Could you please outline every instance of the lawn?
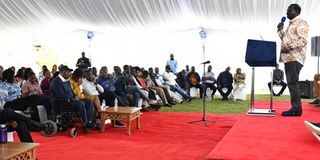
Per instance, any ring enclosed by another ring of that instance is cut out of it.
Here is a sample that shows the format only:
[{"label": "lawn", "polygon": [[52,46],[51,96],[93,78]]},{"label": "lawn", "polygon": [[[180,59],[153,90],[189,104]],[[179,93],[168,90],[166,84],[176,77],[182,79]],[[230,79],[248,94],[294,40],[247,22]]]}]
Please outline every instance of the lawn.
[{"label": "lawn", "polygon": [[[223,101],[216,97],[212,100],[210,101],[206,101],[206,113],[223,114],[242,114],[246,112],[250,104],[250,95],[247,95],[247,99],[246,101],[242,101],[238,100],[238,101],[229,100]],[[203,110],[202,99],[198,98],[193,98],[191,102],[187,103],[179,104],[176,105],[171,108],[167,107],[163,107],[158,111],[167,112],[202,112]],[[270,100],[270,95],[262,94],[259,94],[255,95],[255,100]],[[282,95],[284,96],[277,97],[273,97],[274,102],[275,101],[290,101],[290,96],[288,95]],[[302,101],[312,101],[309,99],[302,99]]]}]

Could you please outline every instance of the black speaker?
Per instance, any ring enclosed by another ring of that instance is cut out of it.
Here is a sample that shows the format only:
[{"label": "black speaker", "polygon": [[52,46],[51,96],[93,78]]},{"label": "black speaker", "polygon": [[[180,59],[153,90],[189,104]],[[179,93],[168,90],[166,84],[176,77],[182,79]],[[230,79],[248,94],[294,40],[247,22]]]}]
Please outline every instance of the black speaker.
[{"label": "black speaker", "polygon": [[254,67],[276,66],[276,42],[269,41],[265,41],[248,39],[246,53],[245,61],[249,66]]},{"label": "black speaker", "polygon": [[304,81],[299,81],[299,86],[301,93],[301,97],[304,98],[314,98],[313,91],[313,81],[309,81],[308,80]]},{"label": "black speaker", "polygon": [[311,56],[320,56],[320,36],[314,36],[316,37],[312,37],[311,40]]}]

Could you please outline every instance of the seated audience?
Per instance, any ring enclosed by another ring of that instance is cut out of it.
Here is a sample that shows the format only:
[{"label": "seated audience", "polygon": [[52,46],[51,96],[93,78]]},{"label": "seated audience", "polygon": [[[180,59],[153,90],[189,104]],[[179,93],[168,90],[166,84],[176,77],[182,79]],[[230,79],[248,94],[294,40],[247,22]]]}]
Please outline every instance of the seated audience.
[{"label": "seated audience", "polygon": [[176,76],[177,76],[177,77],[176,81],[181,88],[186,91],[188,90],[187,85],[188,87],[186,78],[187,74],[186,76],[186,71],[183,69],[182,71],[178,72]]},{"label": "seated audience", "polygon": [[58,72],[57,67],[57,65],[55,63],[52,67],[51,71],[51,75],[53,78],[53,74],[54,75]]},{"label": "seated audience", "polygon": [[206,92],[207,88],[210,88],[212,91],[211,97],[213,98],[214,95],[217,89],[215,85],[216,80],[214,72],[212,72],[212,67],[210,64],[207,69],[207,72],[205,72],[202,78],[204,82],[205,86],[205,90],[204,91],[206,96]]},{"label": "seated audience", "polygon": [[[94,113],[94,108],[89,100],[86,100],[80,99],[79,95],[75,94],[74,93],[71,87],[71,83],[68,80],[70,76],[72,69],[70,69],[66,66],[61,66],[60,69],[60,74],[54,79],[53,80],[51,84],[51,90],[53,99],[57,101],[56,105],[55,106],[55,110],[63,110],[65,106],[64,107],[64,102],[59,103],[58,104],[59,100],[64,100],[69,102],[71,106],[77,110],[81,118],[85,128],[85,132],[87,132],[89,128],[94,127],[95,116]],[[78,80],[82,77],[82,74],[81,69],[78,69],[76,73],[74,75],[74,79],[79,79],[77,80],[73,80],[73,84],[76,88],[78,84],[77,85]]]},{"label": "seated audience", "polygon": [[[99,97],[100,101],[105,100],[106,107],[107,106],[114,106],[114,102],[115,98],[117,98],[119,107],[120,106],[128,106],[129,104],[128,99],[127,101],[127,97],[125,94],[123,97],[115,93],[116,88],[111,74],[108,74],[108,69],[106,66],[102,66],[100,70],[98,80],[97,78],[97,83],[101,85],[103,87],[104,91]],[[119,79],[119,78],[120,77],[116,78]]]},{"label": "seated audience", "polygon": [[97,111],[101,110],[101,105],[98,95],[99,97],[99,94],[104,92],[104,90],[96,81],[96,77],[92,74],[92,70],[90,69],[89,69],[85,71],[85,78],[82,79],[82,84],[83,90],[85,97],[86,98],[91,100],[96,108]]},{"label": "seated audience", "polygon": [[239,99],[244,100],[246,100],[246,95],[244,91],[243,90],[245,87],[245,77],[246,77],[245,73],[241,73],[241,68],[237,68],[236,71],[235,75],[234,73],[234,78],[233,93],[232,92],[233,96],[234,101],[235,100]]},{"label": "seated audience", "polygon": [[160,98],[165,106],[172,107],[169,103],[163,89],[159,87],[156,86],[151,79],[149,75],[149,72],[148,71],[144,71],[142,74],[142,77],[145,82],[146,82],[147,88],[148,88],[152,91],[156,93]]},{"label": "seated audience", "polygon": [[168,64],[165,68],[165,71],[162,76],[164,81],[164,84],[169,85],[171,90],[174,92],[176,91],[177,92],[182,96],[184,100],[190,102],[192,100],[190,96],[186,94],[176,82],[176,80],[175,82],[176,76],[172,73],[169,65]]},{"label": "seated audience", "polygon": [[[231,92],[233,88],[232,83],[233,83],[233,79],[232,74],[228,71],[230,71],[230,67],[227,67],[226,70],[220,73],[217,79],[217,88],[221,96],[223,97],[222,100],[228,100],[228,97]],[[225,92],[221,89],[225,88],[228,90]]]},{"label": "seated audience", "polygon": [[17,72],[17,75],[16,73],[14,83],[21,88],[24,82],[25,82],[23,78],[24,76],[25,69],[24,68],[20,68]]},{"label": "seated audience", "polygon": [[48,70],[47,66],[45,65],[43,65],[42,68],[43,69],[39,72],[38,77],[39,83],[41,83],[41,81],[45,78],[44,73],[47,69]]},{"label": "seated audience", "polygon": [[40,121],[38,112],[37,105],[42,105],[46,108],[47,116],[51,116],[51,110],[52,106],[50,97],[42,96],[41,94],[41,90],[35,88],[39,87],[38,86],[36,82],[36,78],[34,73],[33,72],[29,73],[30,77],[24,84],[22,94],[21,96],[21,88],[13,84],[14,80],[14,71],[10,69],[8,69],[3,72],[3,86],[6,86],[5,90],[13,95],[15,99],[10,99],[12,100],[6,102],[4,106],[4,108],[10,108],[15,110],[24,111],[30,107],[33,111],[31,115],[32,119],[38,121]]},{"label": "seated audience", "polygon": [[311,104],[312,104],[318,107],[320,106],[320,90],[319,86],[320,82],[320,74],[315,74],[314,76],[313,87],[314,97],[317,98],[313,101],[308,103]]},{"label": "seated audience", "polygon": [[186,80],[188,84],[189,88],[188,87],[188,91],[190,91],[190,88],[194,87],[199,89],[200,91],[200,98],[204,97],[203,96],[203,87],[201,83],[200,85],[201,80],[199,74],[195,71],[195,67],[193,66],[192,65],[190,73],[187,75]]},{"label": "seated audience", "polygon": [[[284,72],[280,69],[279,68],[279,64],[277,64],[275,70],[273,70],[273,85],[280,85],[282,87],[280,91],[278,91],[280,92],[276,94],[276,92],[275,94],[273,89],[272,88],[273,92],[273,96],[281,96],[286,88],[287,84],[284,81]],[[268,86],[271,93],[271,82],[270,83],[269,81]]]},{"label": "seated audience", "polygon": [[49,70],[45,70],[47,71],[44,71],[44,77],[45,77],[41,82],[40,86],[42,91],[44,95],[49,96],[51,96],[51,92],[50,89],[52,78],[51,79],[51,74]]}]

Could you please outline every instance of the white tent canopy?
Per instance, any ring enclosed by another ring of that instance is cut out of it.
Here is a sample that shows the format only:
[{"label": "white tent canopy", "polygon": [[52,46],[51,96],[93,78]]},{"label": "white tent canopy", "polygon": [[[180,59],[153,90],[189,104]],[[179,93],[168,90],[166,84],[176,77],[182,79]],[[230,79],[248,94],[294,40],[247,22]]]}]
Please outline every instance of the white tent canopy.
[{"label": "white tent canopy", "polygon": [[[36,71],[41,64],[64,63],[74,67],[76,61],[82,51],[86,51],[87,55],[91,58],[94,66],[99,67],[105,65],[111,69],[115,65],[131,64],[146,67],[153,67],[157,66],[162,69],[170,53],[174,53],[179,63],[179,70],[183,69],[186,64],[195,65],[198,71],[202,72],[200,63],[204,60],[211,60],[216,75],[230,65],[234,74],[236,67],[241,67],[247,74],[247,84],[250,84],[251,69],[244,63],[244,58],[247,39],[261,39],[279,42],[276,32],[276,26],[285,14],[288,6],[292,3],[298,3],[302,9],[301,17],[308,21],[310,28],[310,37],[320,35],[320,22],[318,17],[320,13],[320,0],[315,0],[0,0],[0,41],[1,45],[0,52],[1,56],[0,65],[7,67],[14,65],[18,67],[25,66],[32,66]],[[305,66],[302,71],[300,79],[311,79],[316,71],[316,59],[308,57]],[[257,82],[261,91],[266,91],[266,84],[270,77],[270,68],[257,69],[264,73],[257,73],[257,77],[265,77]],[[199,27],[203,27],[207,30],[206,51],[205,57],[203,57],[199,32]],[[95,35],[90,42],[86,36],[88,31],[92,31]],[[39,49],[34,46],[41,46]]]}]

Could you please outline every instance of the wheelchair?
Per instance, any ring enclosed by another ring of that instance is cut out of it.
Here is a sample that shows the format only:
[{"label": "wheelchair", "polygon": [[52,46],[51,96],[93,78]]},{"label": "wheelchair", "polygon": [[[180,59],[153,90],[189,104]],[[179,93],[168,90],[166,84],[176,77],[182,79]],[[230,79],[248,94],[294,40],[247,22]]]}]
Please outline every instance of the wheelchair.
[{"label": "wheelchair", "polygon": [[57,128],[58,131],[66,131],[70,128],[71,128],[70,132],[70,136],[73,138],[77,136],[78,131],[77,130],[76,123],[79,118],[78,119],[79,116],[77,110],[71,106],[71,101],[73,100],[63,99],[52,99],[53,114],[48,118],[54,122],[55,122],[55,126],[52,126],[52,129]]}]

